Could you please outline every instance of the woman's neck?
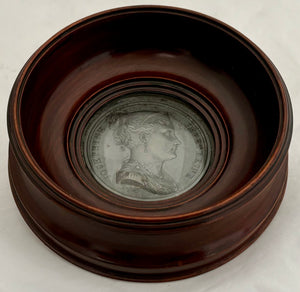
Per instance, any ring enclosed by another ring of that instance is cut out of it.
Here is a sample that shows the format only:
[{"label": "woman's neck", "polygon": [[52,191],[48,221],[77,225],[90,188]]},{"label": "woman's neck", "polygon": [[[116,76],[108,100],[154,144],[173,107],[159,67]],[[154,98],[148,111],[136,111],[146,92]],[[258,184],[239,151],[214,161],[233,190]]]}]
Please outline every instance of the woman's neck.
[{"label": "woman's neck", "polygon": [[160,176],[162,173],[163,161],[154,157],[149,153],[142,152],[144,153],[136,152],[132,152],[131,155],[130,160],[132,160],[136,161],[140,164],[147,170],[151,173],[157,176]]}]

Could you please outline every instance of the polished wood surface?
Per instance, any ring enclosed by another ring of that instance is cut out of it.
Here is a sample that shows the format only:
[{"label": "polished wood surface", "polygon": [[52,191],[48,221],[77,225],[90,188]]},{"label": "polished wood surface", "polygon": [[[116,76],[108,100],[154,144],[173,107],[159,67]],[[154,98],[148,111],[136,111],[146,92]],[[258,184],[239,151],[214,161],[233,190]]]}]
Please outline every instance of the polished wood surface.
[{"label": "polished wood surface", "polygon": [[[255,240],[274,216],[283,196],[287,175],[287,155],[292,129],[292,115],[288,93],[276,68],[260,50],[243,36],[226,25],[206,16],[184,10],[162,7],[144,6],[120,9],[94,15],[78,22],[61,31],[38,50],[23,68],[13,88],[8,109],[8,123],[10,138],[9,168],[11,185],[16,201],[25,220],[42,240],[54,250],[72,262],[94,272],[122,279],[144,281],[166,281],[192,276],[216,267],[238,254]],[[157,202],[145,203],[119,197],[93,181],[77,160],[80,134],[72,132],[77,122],[85,119],[84,105],[91,104],[98,109],[127,90],[137,90],[145,87],[174,95],[205,117],[212,130],[217,149],[214,163],[203,180],[190,190],[178,197]],[[111,88],[116,92],[105,97],[101,94]]]}]

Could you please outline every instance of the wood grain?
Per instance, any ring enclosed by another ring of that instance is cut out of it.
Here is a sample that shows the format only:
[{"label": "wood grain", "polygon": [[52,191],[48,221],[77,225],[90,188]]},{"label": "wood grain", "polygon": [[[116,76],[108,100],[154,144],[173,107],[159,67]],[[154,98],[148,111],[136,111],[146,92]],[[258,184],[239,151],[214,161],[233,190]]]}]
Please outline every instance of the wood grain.
[{"label": "wood grain", "polygon": [[[9,170],[11,186],[20,211],[31,228],[48,246],[70,261],[90,271],[116,278],[139,281],[165,281],[189,277],[217,267],[238,254],[247,247],[258,237],[274,216],[283,196],[287,175],[287,156],[292,130],[292,114],[288,92],[276,68],[258,48],[237,31],[210,17],[186,10],[156,6],[142,6],[112,10],[91,16],[75,23],[54,36],[33,55],[19,74],[11,93],[8,109],[8,126],[10,138]],[[204,180],[185,193],[175,198],[151,203],[139,202],[117,196],[95,182],[80,161],[80,127],[89,112],[82,110],[89,105],[92,110],[98,109],[129,90],[133,91],[141,89],[170,93],[204,116],[213,133],[217,150],[215,159]]]}]

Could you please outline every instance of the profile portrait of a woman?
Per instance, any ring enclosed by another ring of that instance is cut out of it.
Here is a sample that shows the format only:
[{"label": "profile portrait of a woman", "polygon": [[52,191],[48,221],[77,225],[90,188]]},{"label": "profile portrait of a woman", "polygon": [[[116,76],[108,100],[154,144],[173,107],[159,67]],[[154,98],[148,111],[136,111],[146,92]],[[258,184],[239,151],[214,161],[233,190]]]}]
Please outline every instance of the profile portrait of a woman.
[{"label": "profile portrait of a woman", "polygon": [[173,123],[167,113],[144,111],[131,113],[120,115],[118,122],[114,132],[114,138],[116,145],[129,149],[129,158],[123,162],[121,167],[116,174],[116,183],[129,186],[136,188],[142,189],[150,193],[160,195],[167,195],[177,191],[178,187],[175,181],[164,169],[164,163],[177,157],[177,148],[181,143],[176,135]]}]

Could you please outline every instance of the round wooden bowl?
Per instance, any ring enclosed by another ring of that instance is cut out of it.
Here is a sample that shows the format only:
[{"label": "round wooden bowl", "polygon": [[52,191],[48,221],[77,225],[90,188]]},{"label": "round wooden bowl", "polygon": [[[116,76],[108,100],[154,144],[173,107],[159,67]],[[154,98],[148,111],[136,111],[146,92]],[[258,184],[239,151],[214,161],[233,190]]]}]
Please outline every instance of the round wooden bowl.
[{"label": "round wooden bowl", "polygon": [[[20,73],[12,89],[8,109],[8,128],[10,137],[9,172],[11,187],[17,204],[26,222],[43,242],[66,259],[90,271],[115,278],[138,281],[166,281],[190,277],[210,270],[226,262],[247,248],[263,231],[276,213],[284,193],[287,177],[288,150],[292,131],[292,114],[288,92],[276,68],[257,47],[237,31],[215,19],[195,12],[174,8],[155,6],[139,6],[112,10],[87,17],[62,30],[43,45],[29,60]],[[162,150],[167,140],[174,145],[167,150]]]}]

